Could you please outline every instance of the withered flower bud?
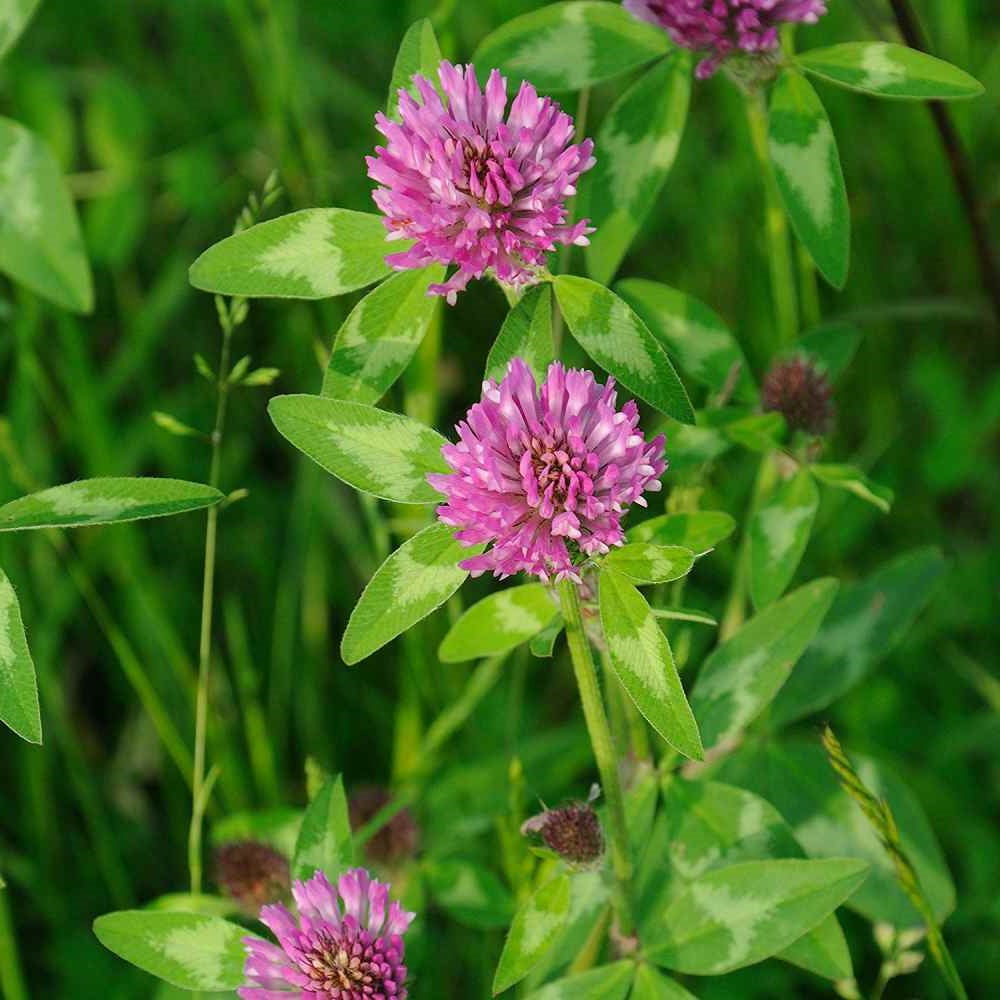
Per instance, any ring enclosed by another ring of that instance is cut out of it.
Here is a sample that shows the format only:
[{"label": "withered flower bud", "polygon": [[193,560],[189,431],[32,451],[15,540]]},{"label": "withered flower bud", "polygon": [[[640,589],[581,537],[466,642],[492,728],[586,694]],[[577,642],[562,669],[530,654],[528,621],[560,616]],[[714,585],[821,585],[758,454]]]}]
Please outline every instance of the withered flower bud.
[{"label": "withered flower bud", "polygon": [[253,841],[240,841],[221,845],[215,853],[216,882],[222,891],[236,901],[247,915],[256,916],[263,905],[285,900],[289,897],[291,884],[289,861],[276,849],[266,844]]},{"label": "withered flower bud", "polygon": [[763,410],[782,413],[790,430],[803,430],[811,435],[820,436],[829,433],[836,409],[832,399],[832,390],[828,379],[808,358],[797,357],[790,360],[781,361],[774,365],[766,376],[762,390]]}]

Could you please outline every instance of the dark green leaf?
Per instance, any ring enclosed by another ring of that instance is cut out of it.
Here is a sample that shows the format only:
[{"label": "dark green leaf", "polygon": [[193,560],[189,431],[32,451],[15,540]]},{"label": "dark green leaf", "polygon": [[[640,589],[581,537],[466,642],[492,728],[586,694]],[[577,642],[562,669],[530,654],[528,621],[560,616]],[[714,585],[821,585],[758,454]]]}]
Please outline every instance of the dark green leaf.
[{"label": "dark green leaf", "polygon": [[395,120],[399,120],[398,105],[398,93],[400,89],[407,89],[413,96],[417,96],[416,88],[412,85],[412,79],[415,74],[421,74],[436,86],[438,82],[437,71],[442,60],[442,56],[432,23],[425,17],[412,24],[404,36],[396,55],[386,106],[387,116]]},{"label": "dark green leaf", "polygon": [[506,373],[510,361],[516,357],[521,358],[531,370],[539,384],[544,379],[549,365],[554,359],[554,346],[552,336],[552,304],[551,289],[547,283],[530,287],[508,314],[489,353],[484,377],[499,382]]}]

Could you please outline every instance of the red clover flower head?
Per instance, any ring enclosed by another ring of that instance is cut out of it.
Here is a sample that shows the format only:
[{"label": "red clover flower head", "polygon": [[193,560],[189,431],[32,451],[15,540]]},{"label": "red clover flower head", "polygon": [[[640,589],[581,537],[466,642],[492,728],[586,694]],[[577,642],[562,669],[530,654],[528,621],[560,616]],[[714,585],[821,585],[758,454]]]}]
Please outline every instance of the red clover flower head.
[{"label": "red clover flower head", "polygon": [[820,17],[827,13],[825,0],[623,0],[625,7],[637,17],[664,28],[678,46],[706,53],[696,71],[701,80],[711,76],[728,56],[738,52],[753,54],[771,52],[779,48],[779,30],[782,24],[790,22],[816,23]]},{"label": "red clover flower head", "polygon": [[494,68],[483,91],[472,66],[456,66],[444,60],[438,71],[444,102],[430,80],[420,75],[413,76],[420,100],[400,89],[398,124],[379,112],[375,125],[387,141],[366,159],[369,176],[380,185],[373,194],[391,239],[414,239],[411,249],[387,256],[387,263],[399,270],[422,267],[434,262],[458,267],[445,283],[431,286],[430,293],[445,295],[451,305],[470,280],[491,271],[500,282],[517,288],[535,282],[548,253],[558,244],[586,245],[590,228],[585,220],[570,225],[565,201],[575,193],[577,178],[594,164],[592,140],[573,144],[574,122],[552,99],[539,97],[534,87],[525,81],[507,111],[507,80]]},{"label": "red clover flower head", "polygon": [[262,907],[259,919],[276,935],[278,945],[253,936],[244,939],[247,955],[244,970],[250,984],[236,991],[242,1000],[279,1000],[284,996],[321,1000],[407,1000],[403,936],[415,914],[404,912],[396,901],[390,902],[388,886],[372,879],[364,868],[345,871],[334,887],[319,870],[309,881],[295,881],[292,890],[298,912],[298,919],[280,903]]},{"label": "red clover flower head", "polygon": [[614,379],[601,386],[590,371],[570,369],[553,362],[540,389],[524,360],[514,358],[501,382],[484,381],[482,398],[458,426],[459,443],[441,449],[452,473],[428,475],[429,482],[447,498],[438,509],[439,520],[458,529],[455,538],[469,545],[493,543],[488,551],[465,560],[460,565],[475,575],[488,571],[501,578],[523,571],[547,581],[551,578],[580,580],[575,555],[597,556],[624,542],[622,519],[630,504],[647,505],[643,493],[661,489],[660,477],[666,469],[663,435],[647,443],[640,429],[638,405],[631,400],[618,410]]},{"label": "red clover flower head", "polygon": [[254,841],[239,841],[225,844],[219,847],[215,855],[216,883],[249,914],[255,915],[263,905],[286,899],[290,893],[291,881],[288,861],[284,855],[269,845]]},{"label": "red clover flower head", "polygon": [[832,398],[832,388],[826,376],[807,358],[797,357],[774,364],[766,376],[762,388],[763,410],[776,411],[783,415],[790,430],[801,430],[811,435],[822,436],[830,431],[836,408]]}]

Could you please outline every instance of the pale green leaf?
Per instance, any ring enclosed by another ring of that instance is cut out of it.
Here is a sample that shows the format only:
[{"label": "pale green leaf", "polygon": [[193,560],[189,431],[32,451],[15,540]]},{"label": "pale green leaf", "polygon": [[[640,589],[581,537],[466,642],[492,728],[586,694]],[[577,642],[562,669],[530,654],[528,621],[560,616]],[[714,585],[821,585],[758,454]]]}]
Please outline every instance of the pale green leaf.
[{"label": "pale green leaf", "polygon": [[386,254],[406,248],[406,243],[387,244],[383,221],[377,215],[335,208],[303,210],[255,225],[212,246],[201,255],[190,268],[189,279],[193,287],[227,296],[314,299],[330,298],[369,285],[390,273],[385,260]]},{"label": "pale green leaf", "polygon": [[947,562],[936,548],[922,548],[904,554],[885,564],[865,580],[849,584],[843,588],[820,629],[772,706],[771,720],[776,725],[781,725],[824,709],[859,682],[902,638],[933,595],[947,568]]},{"label": "pale green leaf", "polygon": [[395,382],[417,351],[430,325],[440,298],[427,295],[428,286],[443,279],[444,269],[438,264],[426,268],[404,271],[390,277],[361,299],[351,311],[336,335],[321,392],[324,397],[348,400],[375,405]]},{"label": "pale green leaf", "polygon": [[570,877],[561,873],[542,885],[518,908],[506,939],[493,982],[493,995],[501,993],[522,980],[541,959],[556,940],[566,924],[570,911]]},{"label": "pale green leaf", "polygon": [[735,736],[768,705],[788,678],[796,662],[818,630],[836,595],[838,583],[835,579],[825,578],[806,584],[756,615],[709,656],[702,668],[692,693],[691,703],[706,745],[712,747]]},{"label": "pale green leaf", "polygon": [[221,991],[235,989],[245,983],[244,967],[245,953],[243,938],[250,936],[245,928],[214,916],[164,911],[131,910],[115,912],[96,918],[93,926],[94,932],[103,945],[118,956],[145,971],[175,986],[190,990]]},{"label": "pale green leaf", "polygon": [[549,365],[554,359],[554,347],[552,335],[552,306],[551,289],[547,283],[530,287],[508,314],[489,353],[484,378],[500,381],[506,373],[511,360],[516,357],[521,358],[531,370],[539,384],[544,379]]},{"label": "pale green leaf", "polygon": [[541,91],[576,90],[629,71],[667,53],[671,46],[665,32],[638,20],[618,5],[594,0],[575,0],[571,2],[551,4],[508,21],[484,40],[472,59],[478,67],[496,67],[509,74],[515,86],[522,80],[528,80]]},{"label": "pale green leaf", "polygon": [[341,654],[345,663],[354,664],[365,658],[441,606],[461,585],[469,573],[456,564],[483,551],[483,546],[466,547],[453,539],[454,528],[435,522],[407,541],[382,564],[365,589],[351,615],[341,643]]},{"label": "pale green leaf", "polygon": [[662,515],[647,520],[629,529],[626,536],[630,542],[649,542],[660,545],[679,545],[699,555],[709,551],[730,536],[735,529],[735,521],[729,514],[718,511],[696,511]]},{"label": "pale green leaf", "polygon": [[493,872],[472,861],[456,859],[427,861],[424,870],[434,902],[461,924],[478,929],[504,928],[510,923],[515,904],[510,892]]},{"label": "pale green leaf", "polygon": [[585,250],[588,272],[596,281],[606,284],[610,282],[653,205],[675,161],[687,118],[692,78],[690,53],[678,49],[674,54],[653,66],[619,98],[605,117],[596,138],[597,164],[585,176],[583,192],[587,215],[595,229]]},{"label": "pale green leaf", "polygon": [[16,42],[39,6],[40,0],[0,0],[0,58],[1,60]]},{"label": "pale green leaf", "polygon": [[588,354],[600,365],[619,380],[623,386],[665,414],[685,423],[694,423],[694,413],[686,391],[663,348],[642,321],[624,301],[604,286],[585,278],[563,275],[555,278],[556,297],[570,331]]},{"label": "pale green leaf", "polygon": [[644,542],[636,542],[611,550],[605,560],[605,565],[638,585],[671,582],[687,575],[693,566],[695,557],[693,552],[681,546],[667,546]]},{"label": "pale green leaf", "polygon": [[42,744],[42,733],[35,668],[27,643],[19,606],[12,584],[0,567],[0,720],[22,739],[35,744]]},{"label": "pale green leaf", "polygon": [[632,982],[634,966],[631,961],[621,961],[573,975],[547,984],[540,989],[530,993],[525,1000],[625,1000]]},{"label": "pale green leaf", "polygon": [[894,499],[893,491],[869,479],[857,467],[841,464],[815,464],[808,467],[817,480],[829,486],[848,491],[874,506],[884,513],[889,513]]},{"label": "pale green leaf", "polygon": [[644,597],[629,580],[606,567],[600,574],[599,593],[600,615],[613,669],[641,713],[668,743],[687,757],[701,759],[703,752],[697,724],[687,701],[668,642]]},{"label": "pale green leaf", "polygon": [[330,473],[354,488],[378,497],[402,503],[424,504],[440,501],[441,496],[427,481],[426,474],[448,472],[449,468],[441,455],[441,448],[448,442],[435,431],[408,417],[359,403],[302,394],[273,397],[268,410],[275,427],[293,445]]},{"label": "pale green leaf", "polygon": [[315,796],[305,812],[297,840],[291,866],[293,878],[307,880],[320,870],[333,882],[352,864],[354,856],[352,834],[342,776],[338,775],[325,783]]},{"label": "pale green leaf", "polygon": [[819,492],[807,468],[801,468],[793,477],[780,483],[774,492],[752,516],[749,534],[750,556],[750,593],[756,608],[762,608],[772,603],[782,595],[792,579],[806,549],[819,503]]},{"label": "pale green leaf", "polygon": [[809,82],[794,70],[785,70],[775,85],[771,96],[768,143],[770,157],[785,207],[797,236],[809,252],[823,276],[836,288],[843,288],[847,278],[850,252],[850,217],[845,186],[836,140],[826,112]]},{"label": "pale green leaf", "polygon": [[849,857],[823,860],[782,859],[745,862],[712,871],[698,878],[650,924],[655,933],[643,939],[653,942],[646,947],[651,960],[678,971],[701,975],[717,975],[753,964],[784,950],[820,923],[859,888],[868,873],[869,864]]},{"label": "pale green leaf", "polygon": [[451,628],[440,645],[437,656],[444,662],[460,662],[507,652],[536,635],[555,618],[558,612],[549,589],[540,583],[531,583],[505,589],[491,594],[468,609]]},{"label": "pale green leaf", "polygon": [[168,516],[213,506],[224,499],[223,494],[209,486],[179,480],[149,477],[145,478],[102,478],[85,480],[53,487],[9,502],[0,508],[0,532],[59,527],[75,527],[124,522]]},{"label": "pale green leaf", "polygon": [[646,964],[636,966],[634,982],[630,1000],[698,1000],[694,996],[674,980],[669,978],[653,966]]},{"label": "pale green leaf", "polygon": [[[0,271],[59,306],[77,312],[90,312],[93,306],[92,280],[75,207],[55,158],[44,142],[17,122],[0,117],[0,237]],[[3,41],[4,23],[0,12],[0,45]]]},{"label": "pale green leaf", "polygon": [[417,97],[417,91],[411,80],[415,74],[420,74],[437,86],[438,81],[437,70],[442,60],[442,56],[432,23],[425,17],[412,24],[404,36],[396,55],[386,106],[387,116],[399,121],[398,104],[399,89],[406,89],[412,96]]},{"label": "pale green leaf", "polygon": [[[721,765],[719,776],[765,797],[780,811],[805,851],[812,857],[851,856],[872,862],[872,871],[865,885],[850,899],[849,906],[873,921],[884,921],[900,928],[922,924],[922,920],[897,882],[894,866],[865,815],[840,787],[819,742],[780,742],[773,740],[749,743]],[[913,864],[938,922],[943,921],[955,906],[955,890],[940,848],[918,801],[906,785],[884,765],[852,753],[852,759],[863,782],[878,796],[887,799],[898,825],[903,847]]]},{"label": "pale green leaf", "polygon": [[706,612],[694,609],[679,607],[671,607],[669,608],[652,608],[653,613],[658,619],[667,620],[673,620],[706,625],[714,627],[718,625],[718,620]]},{"label": "pale green leaf", "polygon": [[802,69],[835,84],[880,97],[924,100],[937,99],[941,100],[979,97],[985,91],[980,82],[959,68],[927,54],[899,44],[878,42],[852,42],[814,50],[799,55],[796,61]]},{"label": "pale green leaf", "polygon": [[732,386],[735,397],[746,402],[755,402],[757,391],[746,358],[731,331],[715,312],[695,298],[664,284],[644,279],[631,278],[617,282],[615,289],[647,325],[650,331],[663,345],[686,375],[718,394]]},{"label": "pale green leaf", "polygon": [[[641,917],[656,916],[693,881],[710,871],[745,861],[787,857],[800,858],[804,853],[784,819],[769,802],[743,789],[712,781],[686,781],[675,777],[664,784],[664,809],[647,844],[636,882]],[[836,917],[832,915],[776,956],[831,979],[848,978],[852,973],[850,956]]]}]

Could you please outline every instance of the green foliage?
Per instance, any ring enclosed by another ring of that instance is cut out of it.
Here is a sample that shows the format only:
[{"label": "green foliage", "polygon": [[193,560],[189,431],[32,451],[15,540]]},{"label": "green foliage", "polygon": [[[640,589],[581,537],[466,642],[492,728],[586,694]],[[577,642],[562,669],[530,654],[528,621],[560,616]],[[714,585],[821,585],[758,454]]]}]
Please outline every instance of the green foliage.
[{"label": "green foliage", "polygon": [[654,729],[673,747],[687,757],[699,759],[703,756],[701,736],[677,673],[670,646],[646,600],[630,581],[609,566],[600,575],[600,616],[612,667],[633,702]]},{"label": "green foliage", "polygon": [[436,432],[405,416],[358,403],[307,395],[273,397],[268,409],[276,428],[291,443],[328,472],[352,486],[374,496],[402,503],[423,504],[438,501],[441,495],[425,480],[428,473],[450,471],[439,452],[446,441]]},{"label": "green foliage", "polygon": [[573,336],[593,359],[612,374],[629,390],[667,415],[686,423],[694,423],[694,415],[687,393],[665,352],[642,321],[625,302],[604,286],[588,279],[572,276],[557,276],[554,282],[557,301]]},{"label": "green foliage", "polygon": [[444,662],[459,662],[504,653],[529,640],[551,623],[558,613],[549,590],[541,584],[533,583],[508,588],[490,595],[468,609],[449,631],[438,650],[439,658]]},{"label": "green foliage", "polygon": [[528,79],[541,91],[576,90],[627,72],[666,54],[671,46],[663,32],[638,21],[619,6],[597,0],[571,0],[567,2],[547,5],[536,11],[514,18],[482,40],[473,58],[476,67],[497,67],[517,80]]},{"label": "green foliage", "polygon": [[332,881],[353,864],[354,853],[351,829],[348,814],[348,806],[342,775],[337,775],[322,786],[310,803],[302,820],[291,863],[293,877],[304,880],[311,878],[319,870]]},{"label": "green foliage", "polygon": [[227,296],[319,299],[337,296],[369,285],[390,274],[384,259],[389,251],[381,218],[375,215],[342,209],[308,209],[258,224],[225,239],[205,251],[191,266],[189,277],[193,287]]},{"label": "green foliage", "polygon": [[554,358],[554,347],[552,337],[552,300],[551,289],[548,284],[542,284],[528,289],[508,314],[489,352],[484,378],[499,381],[504,375],[511,360],[518,356],[529,366],[538,383],[544,379],[548,366]]},{"label": "green foliage", "polygon": [[683,547],[699,555],[706,553],[730,536],[735,529],[736,523],[730,515],[720,511],[697,511],[656,516],[628,529],[627,536],[630,542],[647,542],[659,545],[673,545]]},{"label": "green foliage", "polygon": [[0,720],[24,740],[38,745],[43,741],[35,669],[27,643],[18,602],[12,584],[0,568]]},{"label": "green foliage", "polygon": [[806,71],[829,82],[878,97],[917,100],[973,98],[983,95],[985,89],[981,83],[962,70],[930,55],[899,44],[876,42],[848,42],[826,48],[814,49],[798,57],[797,62]]},{"label": "green foliage", "polygon": [[211,507],[224,499],[223,494],[209,486],[172,479],[142,478],[99,478],[57,486],[11,501],[0,508],[0,532],[19,531],[45,528],[64,528],[118,523],[168,516]]},{"label": "green foliage", "polygon": [[217,991],[233,989],[243,984],[244,938],[248,935],[244,928],[217,917],[178,912],[133,910],[106,914],[94,920],[94,932],[103,945],[120,957],[162,980],[183,989]]},{"label": "green foliage", "polygon": [[795,232],[826,279],[836,288],[842,289],[847,279],[850,251],[850,217],[844,180],[836,140],[826,112],[814,90],[805,78],[792,70],[786,70],[776,84],[771,98],[768,134],[768,151],[785,207]]},{"label": "green foliage", "polygon": [[690,550],[677,546],[665,546],[642,542],[635,542],[611,551],[605,561],[605,566],[636,584],[648,584],[672,582],[687,575],[694,564],[694,555]]},{"label": "green foliage", "polygon": [[437,70],[442,58],[440,48],[431,22],[425,18],[414,22],[406,32],[400,45],[393,68],[386,106],[386,112],[389,118],[398,120],[398,94],[401,89],[405,89],[414,97],[418,93],[412,83],[413,75],[420,74],[437,86]]},{"label": "green foliage", "polygon": [[[55,158],[39,138],[19,123],[0,117],[0,200],[7,208],[0,217],[0,270],[61,307],[78,312],[89,312],[93,307],[93,287],[76,212]],[[3,21],[0,17],[0,51],[3,46]]]}]

